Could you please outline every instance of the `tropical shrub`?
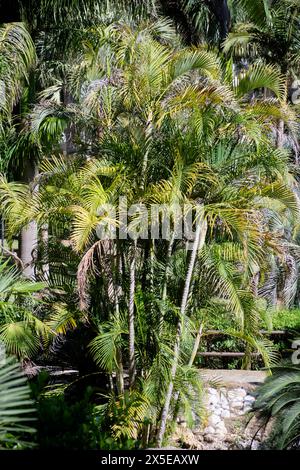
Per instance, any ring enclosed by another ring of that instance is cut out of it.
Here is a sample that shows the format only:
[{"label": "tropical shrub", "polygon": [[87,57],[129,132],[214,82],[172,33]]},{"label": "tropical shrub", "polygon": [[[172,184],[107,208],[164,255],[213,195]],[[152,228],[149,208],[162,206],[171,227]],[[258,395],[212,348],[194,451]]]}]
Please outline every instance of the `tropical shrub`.
[{"label": "tropical shrub", "polygon": [[296,308],[292,308],[288,310],[281,310],[275,311],[272,315],[272,321],[273,329],[276,330],[300,330],[300,309]]},{"label": "tropical shrub", "polygon": [[33,446],[36,421],[34,401],[31,399],[30,390],[27,380],[24,374],[21,370],[20,366],[13,357],[0,357],[0,448],[9,449],[23,449]]},{"label": "tropical shrub", "polygon": [[[126,418],[130,426],[135,429],[134,417],[126,406],[121,406],[120,410],[122,417],[117,415],[118,405],[117,396],[115,401],[104,393],[95,392],[95,387],[86,385],[82,390],[74,389],[76,382],[70,384],[52,385],[47,372],[42,372],[30,382],[32,394],[37,404],[37,416],[35,442],[39,449],[82,450],[129,449],[137,446],[136,436],[132,436],[125,425]],[[108,413],[115,413],[115,419],[110,415]],[[117,427],[119,433],[115,431]]]},{"label": "tropical shrub", "polygon": [[86,450],[90,450],[99,448],[100,430],[93,418],[93,406],[90,402],[88,396],[84,400],[69,403],[62,394],[53,394],[40,396],[37,403],[37,428],[36,443],[40,449]]},{"label": "tropical shrub", "polygon": [[38,292],[44,288],[44,284],[40,282],[33,282],[23,277],[18,269],[10,264],[10,260],[4,261],[0,258],[0,340],[5,346],[7,352],[23,358],[32,355],[38,351],[41,339],[46,339],[50,332],[49,328],[41,319],[38,314],[40,303],[41,303],[37,297]]},{"label": "tropical shrub", "polygon": [[262,420],[262,425],[266,425],[271,418],[273,430],[268,440],[268,445],[280,449],[284,449],[299,448],[300,442],[300,366],[286,363],[276,367],[272,368],[272,375],[266,379],[264,384],[257,389],[257,397],[254,406],[254,410],[259,415]]}]

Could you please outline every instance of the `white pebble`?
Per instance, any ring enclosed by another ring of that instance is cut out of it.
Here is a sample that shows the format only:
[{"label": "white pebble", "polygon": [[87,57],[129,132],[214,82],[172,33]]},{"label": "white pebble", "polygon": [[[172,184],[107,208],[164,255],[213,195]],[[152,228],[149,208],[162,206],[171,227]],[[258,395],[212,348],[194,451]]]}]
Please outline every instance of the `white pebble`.
[{"label": "white pebble", "polygon": [[203,432],[204,435],[209,434],[214,434],[215,432],[215,431],[214,427],[210,426],[209,426],[205,428]]},{"label": "white pebble", "polygon": [[221,413],[221,417],[224,418],[230,418],[231,415],[229,410],[223,409]]},{"label": "white pebble", "polygon": [[214,426],[218,424],[221,420],[220,416],[218,416],[214,414],[212,415],[208,418],[208,421],[209,425]]},{"label": "white pebble", "polygon": [[251,396],[252,395],[248,395],[246,396],[244,401],[248,403],[253,403],[255,401],[255,397]]},{"label": "white pebble", "polygon": [[235,402],[231,402],[230,407],[233,409],[239,409],[243,408],[243,402],[241,401],[233,401]]}]

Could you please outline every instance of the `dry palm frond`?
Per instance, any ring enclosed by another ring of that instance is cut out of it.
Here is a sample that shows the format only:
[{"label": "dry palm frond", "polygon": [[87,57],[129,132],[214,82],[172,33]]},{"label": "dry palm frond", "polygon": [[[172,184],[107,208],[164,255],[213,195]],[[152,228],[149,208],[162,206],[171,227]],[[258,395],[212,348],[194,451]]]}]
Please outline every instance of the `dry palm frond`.
[{"label": "dry palm frond", "polygon": [[[89,296],[88,292],[90,276],[97,273],[100,270],[104,269],[105,260],[109,255],[111,248],[112,244],[110,240],[99,240],[93,244],[84,255],[78,267],[77,274],[77,287],[79,298],[79,309],[82,311],[86,311],[88,307],[89,303]],[[95,266],[95,255],[100,262],[100,266]]]}]

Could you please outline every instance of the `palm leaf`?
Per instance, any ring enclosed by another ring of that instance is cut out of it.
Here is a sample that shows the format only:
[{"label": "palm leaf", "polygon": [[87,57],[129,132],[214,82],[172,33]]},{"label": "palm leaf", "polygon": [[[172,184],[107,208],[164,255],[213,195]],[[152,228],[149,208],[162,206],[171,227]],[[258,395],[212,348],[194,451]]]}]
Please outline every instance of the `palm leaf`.
[{"label": "palm leaf", "polygon": [[26,378],[13,358],[6,358],[0,365],[0,446],[4,446],[7,444],[18,444],[29,445],[29,442],[22,442],[23,438],[29,434],[33,434],[36,430],[27,424],[34,419],[33,414],[35,410],[33,400],[30,399],[30,390]]}]

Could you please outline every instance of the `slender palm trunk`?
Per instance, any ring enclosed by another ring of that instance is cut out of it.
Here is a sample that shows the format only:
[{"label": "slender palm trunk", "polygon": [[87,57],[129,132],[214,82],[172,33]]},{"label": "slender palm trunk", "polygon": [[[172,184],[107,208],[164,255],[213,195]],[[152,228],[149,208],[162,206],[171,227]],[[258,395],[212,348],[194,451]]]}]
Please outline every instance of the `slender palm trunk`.
[{"label": "slender palm trunk", "polygon": [[120,348],[117,348],[116,354],[117,366],[117,370],[116,377],[118,394],[121,395],[125,394],[124,393],[124,376],[123,363],[122,352]]},{"label": "slender palm trunk", "polygon": [[49,257],[48,259],[49,254],[48,250],[49,238],[49,229],[48,224],[43,224],[41,228],[40,238],[41,240],[43,256],[42,273],[44,278],[48,279],[49,275]]},{"label": "slender palm trunk", "polygon": [[[188,366],[191,368],[196,358],[203,332],[203,323],[200,323],[199,329],[198,329],[193,348],[189,361]],[[175,401],[173,421],[176,421],[179,412],[180,404],[180,393],[176,391],[175,398],[174,396]]]},{"label": "slender palm trunk", "polygon": [[174,357],[171,369],[169,386],[168,387],[166,398],[162,412],[160,428],[159,429],[157,437],[157,446],[161,448],[162,444],[166,430],[166,426],[172,397],[174,384],[174,380],[177,370],[179,360],[180,344],[181,337],[183,326],[182,318],[179,320],[177,327],[176,336],[173,354]]},{"label": "slender palm trunk", "polygon": [[[21,230],[20,241],[20,247],[19,254],[21,259],[24,266],[23,274],[27,277],[33,279],[35,278],[34,261],[34,251],[37,245],[38,235],[38,229],[36,221],[31,221],[28,225]],[[37,174],[37,168],[35,164],[29,161],[28,160],[27,165],[24,174],[24,181],[27,183],[32,183]],[[38,188],[36,185],[35,189],[37,192]]]},{"label": "slender palm trunk", "polygon": [[35,221],[31,221],[26,227],[22,229],[21,233],[20,248],[20,258],[24,266],[23,275],[28,278],[34,279],[35,275],[34,264],[34,250],[36,246],[37,242],[37,225]]},{"label": "slender palm trunk", "polygon": [[284,121],[281,119],[280,119],[278,124],[277,131],[277,135],[276,144],[277,148],[281,148],[283,147],[284,131]]},{"label": "slender palm trunk", "polygon": [[[155,287],[154,283],[155,275],[154,271],[155,267],[155,241],[154,239],[150,239],[149,261],[150,263],[149,276],[148,280],[150,296],[149,309],[150,317],[153,318],[157,310],[156,309],[156,305],[154,301],[155,295]],[[149,345],[150,343],[150,336],[149,338]]]},{"label": "slender palm trunk", "polygon": [[256,272],[252,275],[252,277],[250,281],[250,287],[253,294],[256,298],[258,296],[258,292],[260,276],[260,272],[259,267]]},{"label": "slender palm trunk", "polygon": [[[124,393],[124,376],[123,363],[122,352],[121,347],[117,347],[116,354],[117,369],[116,373],[117,389],[120,396]],[[121,293],[121,287],[118,281],[115,287],[115,307],[117,318],[120,315],[119,300]],[[117,246],[117,270],[118,276],[122,276],[122,270],[121,259],[120,254]]]},{"label": "slender palm trunk", "polygon": [[[281,118],[278,123],[277,129],[276,146],[279,149],[283,147],[284,133],[284,122]],[[277,304],[279,299],[277,298],[278,288],[278,281],[277,279],[276,288],[275,290],[274,288],[274,294],[276,298],[275,303]],[[278,308],[282,308],[282,306],[281,306]]]},{"label": "slender palm trunk", "polygon": [[136,240],[135,242],[130,264],[130,275],[129,298],[129,359],[129,384],[131,388],[134,385],[136,373],[135,350],[135,298],[135,286],[136,264]]},{"label": "slender palm trunk", "polygon": [[169,386],[168,387],[166,398],[162,413],[160,426],[157,437],[157,443],[158,447],[161,447],[164,438],[171,401],[173,393],[174,383],[179,361],[181,337],[184,324],[184,318],[187,306],[191,283],[198,251],[203,246],[207,229],[207,224],[204,220],[203,223],[198,223],[189,264],[183,292],[180,313],[180,317],[178,322],[173,353],[173,361],[171,369]]},{"label": "slender palm trunk", "polygon": [[[121,395],[124,393],[124,375],[123,364],[122,351],[120,347],[117,347],[116,352],[116,359],[117,365],[116,378],[118,394]],[[120,292],[116,292],[115,297],[115,308],[117,317],[119,317],[120,312],[119,307],[119,293]],[[118,285],[116,289],[118,291]]]},{"label": "slender palm trunk", "polygon": [[146,129],[145,133],[146,139],[146,149],[143,160],[142,165],[142,180],[141,189],[145,188],[146,184],[147,174],[148,162],[149,158],[150,144],[149,145],[152,136],[154,127],[152,121],[153,117],[151,112],[150,111],[148,118],[148,120],[146,124]]},{"label": "slender palm trunk", "polygon": [[251,370],[252,359],[251,356],[252,349],[250,345],[248,343],[245,349],[245,355],[242,362],[242,369],[245,370]]},{"label": "slender palm trunk", "polygon": [[203,323],[201,322],[198,329],[194,344],[190,359],[188,365],[190,367],[192,367],[193,364],[197,355],[198,350],[200,345],[201,337],[202,339],[203,329]]},{"label": "slender palm trunk", "polygon": [[159,334],[161,334],[162,329],[163,325],[165,310],[165,304],[167,297],[167,290],[169,274],[169,270],[171,257],[174,244],[175,237],[175,233],[173,232],[170,240],[169,240],[167,253],[166,258],[165,270],[164,277],[164,281],[162,293],[162,308],[160,317],[159,322]]}]

